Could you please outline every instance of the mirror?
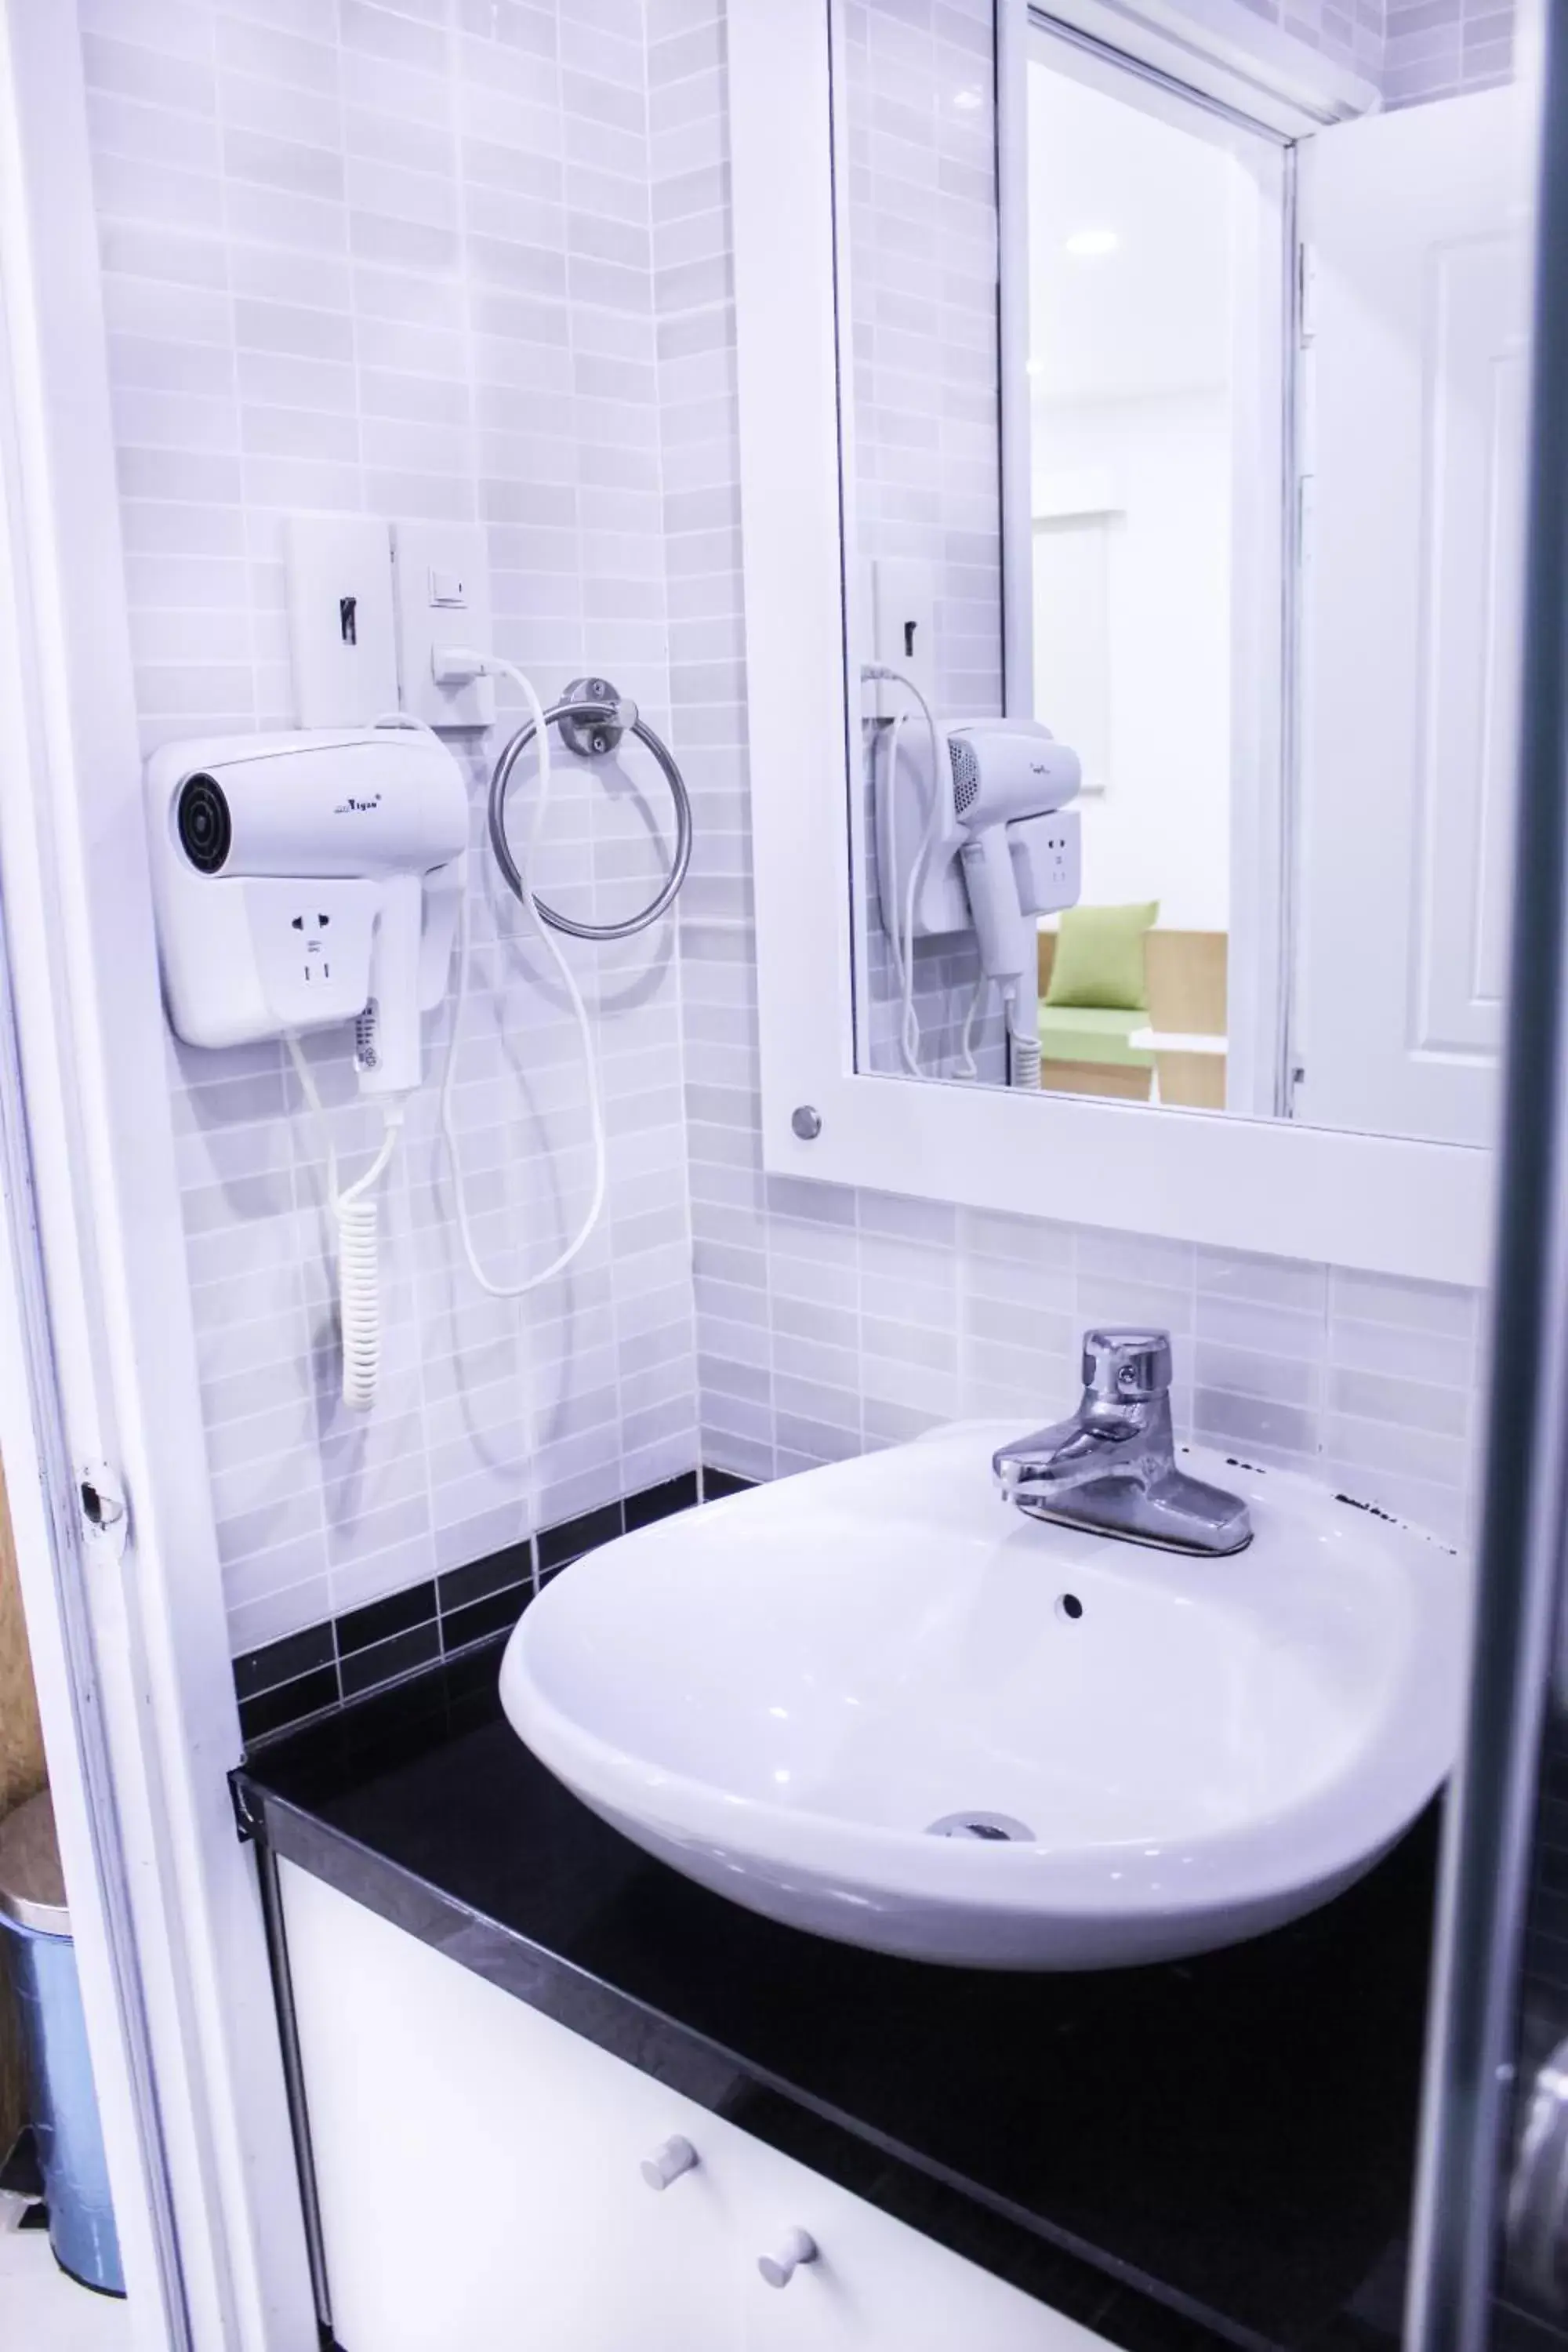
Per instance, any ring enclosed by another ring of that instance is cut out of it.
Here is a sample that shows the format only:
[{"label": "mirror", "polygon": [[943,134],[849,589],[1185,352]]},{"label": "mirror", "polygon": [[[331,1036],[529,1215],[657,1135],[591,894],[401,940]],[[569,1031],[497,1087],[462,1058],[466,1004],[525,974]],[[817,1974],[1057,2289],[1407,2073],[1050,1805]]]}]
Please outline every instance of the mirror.
[{"label": "mirror", "polygon": [[850,721],[858,1068],[1484,1147],[1495,1119],[1505,984],[1523,534],[1531,138],[1510,84],[1351,118],[1295,136],[1031,8],[998,60],[988,13],[923,31],[891,12],[844,7],[835,48],[840,411]]}]

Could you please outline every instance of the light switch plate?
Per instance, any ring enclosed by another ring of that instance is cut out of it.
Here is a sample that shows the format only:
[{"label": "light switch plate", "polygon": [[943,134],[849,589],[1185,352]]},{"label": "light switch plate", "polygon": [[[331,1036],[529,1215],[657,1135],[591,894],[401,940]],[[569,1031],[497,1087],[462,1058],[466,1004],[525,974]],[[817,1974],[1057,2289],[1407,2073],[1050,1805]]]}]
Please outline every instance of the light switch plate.
[{"label": "light switch plate", "polygon": [[391,549],[387,524],[381,520],[350,515],[295,515],[287,520],[285,541],[295,719],[301,728],[367,725],[399,708],[394,626]]},{"label": "light switch plate", "polygon": [[492,646],[486,538],[478,525],[397,520],[392,527],[398,674],[403,709],[437,729],[482,728],[492,723],[495,713],[494,682],[486,677],[462,685],[443,686],[436,680],[431,656],[437,646],[464,646],[488,655]]},{"label": "light switch plate", "polygon": [[[871,564],[873,658],[912,680],[936,715],[935,580],[931,563],[913,558],[878,558]],[[918,717],[918,707],[909,694],[891,682],[878,681],[875,706],[878,716],[891,718],[905,710]]]}]

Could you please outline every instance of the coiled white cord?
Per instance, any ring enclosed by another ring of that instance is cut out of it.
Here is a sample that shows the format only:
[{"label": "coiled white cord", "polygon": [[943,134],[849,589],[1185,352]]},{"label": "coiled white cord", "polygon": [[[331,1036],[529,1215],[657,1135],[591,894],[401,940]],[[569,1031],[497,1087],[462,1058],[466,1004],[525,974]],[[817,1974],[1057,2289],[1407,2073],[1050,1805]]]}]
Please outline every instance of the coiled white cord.
[{"label": "coiled white cord", "polygon": [[449,649],[446,656],[448,677],[470,662],[469,675],[501,674],[510,678],[521,691],[534,724],[538,756],[538,783],[519,865],[527,884],[521,903],[535,932],[555,968],[576,1023],[582,1047],[595,1159],[595,1174],[590,1202],[575,1235],[548,1263],[515,1283],[500,1282],[488,1274],[479,1259],[468,1220],[457,1138],[452,1114],[458,1033],[468,992],[470,930],[467,892],[459,899],[457,947],[458,975],[440,1090],[440,1124],[451,1167],[456,1222],[464,1255],[474,1281],[489,1296],[502,1299],[522,1297],[556,1276],[580,1254],[602,1215],[607,1183],[606,1144],[596,1050],[582,994],[555,936],[538,913],[530,875],[552,784],[550,740],[542,701],[531,680],[511,664],[496,656],[471,655],[458,662],[463,649]]},{"label": "coiled white cord", "polygon": [[374,1190],[390,1163],[404,1120],[405,1099],[392,1097],[384,1105],[384,1138],[371,1168],[345,1190],[339,1191],[337,1153],[324,1108],[297,1032],[288,1031],[284,1038],[307,1105],[319,1124],[326,1145],[328,1195],[326,1204],[336,1226],[342,1361],[342,1393],[345,1406],[356,1412],[367,1411],[374,1402],[379,1378],[382,1334],[379,1287],[379,1204]]},{"label": "coiled white cord", "polygon": [[1041,1051],[1038,1038],[1029,1039],[1012,1027],[1009,1021],[1010,1057],[1010,1084],[1015,1089],[1038,1091],[1041,1084]]}]

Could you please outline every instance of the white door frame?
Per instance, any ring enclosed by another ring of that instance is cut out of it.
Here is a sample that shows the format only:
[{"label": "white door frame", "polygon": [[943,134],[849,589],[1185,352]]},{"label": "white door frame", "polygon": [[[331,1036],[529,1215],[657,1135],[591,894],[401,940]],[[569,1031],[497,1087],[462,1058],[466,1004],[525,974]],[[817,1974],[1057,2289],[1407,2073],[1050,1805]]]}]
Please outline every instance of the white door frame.
[{"label": "white door frame", "polygon": [[[304,2352],[318,2342],[255,1871],[236,1833],[226,1776],[241,1753],[201,1417],[155,960],[81,57],[75,9],[7,0],[0,42],[0,297],[5,332],[0,404],[12,631],[0,703],[7,762],[0,809],[0,876],[37,1226],[12,1191],[12,1287],[0,1279],[0,1419],[67,1867],[141,2345],[227,2352]],[[69,1500],[58,1493],[62,1462],[73,1485],[91,1464],[110,1465],[129,1501],[129,1542],[71,1543]],[[41,1254],[49,1331],[25,1330],[27,1261]],[[93,1781],[83,1725],[100,1727],[117,1822]],[[73,1650],[63,1597],[78,1601],[87,1652]],[[118,1895],[124,1934],[111,1958]]]},{"label": "white door frame", "polygon": [[[1292,1055],[1302,1117],[1345,1128],[1385,1111],[1405,1130],[1471,1142],[1497,1123],[1507,989],[1508,898],[1497,926],[1498,994],[1489,1013],[1444,1006],[1444,986],[1479,998],[1484,866],[1505,894],[1511,878],[1527,489],[1533,91],[1521,80],[1401,110],[1308,143],[1303,161],[1303,247],[1310,305],[1301,352],[1304,518],[1300,712],[1306,784],[1295,814],[1301,921],[1292,961]],[[1501,314],[1487,323],[1463,307],[1476,297],[1478,269]],[[1367,553],[1367,516],[1375,508],[1380,546]],[[1384,187],[1392,193],[1369,227],[1367,212]]]}]

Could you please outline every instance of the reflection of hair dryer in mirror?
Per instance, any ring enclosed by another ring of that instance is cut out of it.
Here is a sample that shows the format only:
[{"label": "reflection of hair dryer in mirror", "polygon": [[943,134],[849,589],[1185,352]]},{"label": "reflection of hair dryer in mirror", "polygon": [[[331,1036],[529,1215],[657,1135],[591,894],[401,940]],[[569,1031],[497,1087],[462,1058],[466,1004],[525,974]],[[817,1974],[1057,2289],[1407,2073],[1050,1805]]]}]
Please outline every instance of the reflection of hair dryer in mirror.
[{"label": "reflection of hair dryer in mirror", "polygon": [[964,1045],[954,1075],[974,1075],[967,1041],[986,981],[995,985],[1008,1008],[1012,1082],[1028,1087],[1038,1084],[1038,1043],[1012,1018],[1022,983],[1036,969],[1037,917],[1076,904],[1080,889],[1079,821],[1068,804],[1080,788],[1079,756],[1033,720],[983,719],[937,729],[939,769],[933,792],[927,729],[897,721],[884,731],[875,771],[879,897],[903,995],[902,1050],[906,1068],[919,1072],[919,1034],[914,1014],[914,940],[973,930],[984,980],[964,1026]]},{"label": "reflection of hair dryer in mirror", "polygon": [[[1033,970],[1037,952],[1037,916],[1062,902],[1045,877],[1054,843],[1048,829],[1037,842],[1027,831],[1028,821],[1055,814],[1077,794],[1081,776],[1079,756],[1036,722],[982,719],[949,729],[953,818],[965,836],[959,855],[984,971],[1010,1000],[1018,981]],[[1072,897],[1077,897],[1077,872],[1071,877]],[[1068,882],[1065,866],[1058,882]]]}]

